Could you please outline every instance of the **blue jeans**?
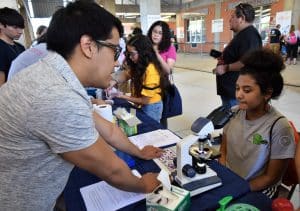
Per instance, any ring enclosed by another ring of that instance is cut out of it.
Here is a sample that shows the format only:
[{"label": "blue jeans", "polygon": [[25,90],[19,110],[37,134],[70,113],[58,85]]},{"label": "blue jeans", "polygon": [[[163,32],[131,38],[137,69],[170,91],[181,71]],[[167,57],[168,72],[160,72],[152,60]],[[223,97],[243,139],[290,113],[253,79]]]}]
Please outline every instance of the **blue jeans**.
[{"label": "blue jeans", "polygon": [[162,114],[163,109],[163,105],[162,101],[159,101],[159,102],[151,104],[148,104],[141,107],[143,108],[141,108],[143,112],[147,114],[147,115],[153,119],[158,122],[160,122],[160,121]]},{"label": "blue jeans", "polygon": [[238,104],[238,102],[235,98],[231,98],[223,96],[220,96],[222,101],[222,105],[224,108],[229,110],[232,107]]}]

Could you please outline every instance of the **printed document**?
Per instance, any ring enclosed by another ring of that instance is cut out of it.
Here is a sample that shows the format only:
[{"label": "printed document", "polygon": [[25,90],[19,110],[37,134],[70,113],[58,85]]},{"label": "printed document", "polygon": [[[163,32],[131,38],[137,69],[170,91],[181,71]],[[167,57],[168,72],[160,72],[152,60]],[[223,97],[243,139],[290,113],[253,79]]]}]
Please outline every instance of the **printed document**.
[{"label": "printed document", "polygon": [[[97,183],[81,188],[80,191],[84,201],[87,211],[114,211],[131,204],[139,201],[145,198],[145,194],[123,191],[114,187],[103,181]],[[140,176],[140,174],[136,170],[132,170],[133,174]]]},{"label": "printed document", "polygon": [[141,149],[145,146],[148,145],[152,145],[156,147],[160,147],[167,146],[172,144],[176,144],[177,142],[181,140],[179,137],[170,131],[166,129],[159,129],[157,130],[141,134],[134,136],[129,137],[129,140],[139,148]]}]

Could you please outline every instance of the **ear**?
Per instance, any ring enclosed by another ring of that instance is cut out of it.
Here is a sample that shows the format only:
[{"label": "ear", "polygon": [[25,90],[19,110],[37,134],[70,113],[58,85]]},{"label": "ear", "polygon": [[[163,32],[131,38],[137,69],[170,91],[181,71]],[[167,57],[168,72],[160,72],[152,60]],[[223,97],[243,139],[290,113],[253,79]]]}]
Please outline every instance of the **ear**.
[{"label": "ear", "polygon": [[86,35],[83,35],[80,39],[80,48],[83,55],[88,58],[91,58],[93,54],[93,40],[91,39],[92,38]]},{"label": "ear", "polygon": [[272,96],[273,90],[272,88],[268,88],[264,97],[266,101],[269,101],[270,100]]}]

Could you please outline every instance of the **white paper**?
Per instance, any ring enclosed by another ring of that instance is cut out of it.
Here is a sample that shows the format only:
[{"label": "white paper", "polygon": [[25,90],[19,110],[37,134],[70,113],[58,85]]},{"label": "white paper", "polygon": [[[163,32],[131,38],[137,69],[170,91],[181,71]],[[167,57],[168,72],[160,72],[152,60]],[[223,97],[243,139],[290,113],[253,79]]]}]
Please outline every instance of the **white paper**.
[{"label": "white paper", "polygon": [[171,191],[171,184],[169,176],[169,174],[166,170],[162,169],[161,170],[157,178],[168,191]]},{"label": "white paper", "polygon": [[[128,205],[134,203],[143,199],[145,199],[145,194],[123,191],[114,187],[103,181],[96,183],[79,189],[83,198],[87,211],[113,211],[119,209]],[[134,175],[140,175],[136,170],[132,170]]]},{"label": "white paper", "polygon": [[160,129],[146,133],[141,134],[134,136],[129,137],[129,140],[139,148],[141,149],[145,146],[148,145],[152,145],[156,147],[161,147],[169,145],[174,144],[181,140],[180,138],[170,131],[166,129]]}]

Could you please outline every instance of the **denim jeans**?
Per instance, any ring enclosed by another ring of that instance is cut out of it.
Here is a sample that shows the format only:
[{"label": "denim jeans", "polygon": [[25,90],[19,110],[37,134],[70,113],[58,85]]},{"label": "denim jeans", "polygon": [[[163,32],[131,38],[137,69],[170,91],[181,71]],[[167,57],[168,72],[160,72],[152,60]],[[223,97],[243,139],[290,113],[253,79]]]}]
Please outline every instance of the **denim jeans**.
[{"label": "denim jeans", "polygon": [[222,101],[222,105],[224,108],[229,110],[232,107],[238,104],[238,101],[236,99],[223,96],[220,96]]},{"label": "denim jeans", "polygon": [[147,114],[147,115],[153,119],[158,122],[160,122],[160,120],[162,115],[163,105],[162,101],[159,101],[159,102],[151,104],[149,104],[142,106],[142,111]]}]

